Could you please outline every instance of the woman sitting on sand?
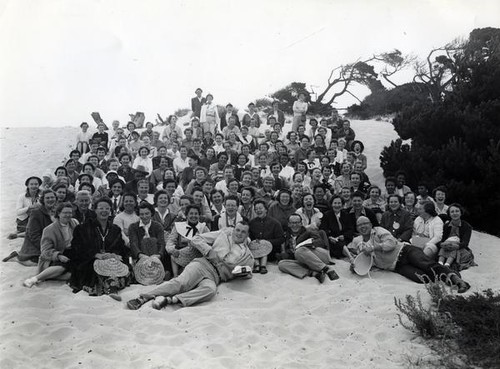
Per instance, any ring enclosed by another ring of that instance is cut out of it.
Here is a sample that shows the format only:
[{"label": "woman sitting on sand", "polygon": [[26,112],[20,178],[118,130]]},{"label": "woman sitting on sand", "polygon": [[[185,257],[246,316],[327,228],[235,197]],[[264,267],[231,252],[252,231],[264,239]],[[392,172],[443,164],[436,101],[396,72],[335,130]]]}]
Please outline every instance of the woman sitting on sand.
[{"label": "woman sitting on sand", "polygon": [[76,143],[76,149],[82,154],[87,153],[89,150],[89,142],[92,137],[92,135],[88,130],[89,126],[87,122],[82,122],[80,125],[81,130],[82,131],[77,134]]},{"label": "woman sitting on sand", "polygon": [[138,203],[137,202],[137,196],[132,193],[127,193],[122,196],[121,212],[113,218],[113,223],[120,228],[122,233],[122,237],[126,245],[128,246],[130,242],[129,239],[128,232],[130,225],[139,221],[140,219],[137,214],[136,211]]},{"label": "woman sitting on sand", "polygon": [[446,221],[443,228],[442,242],[438,243],[440,263],[450,266],[452,270],[460,271],[477,265],[474,261],[474,256],[469,246],[469,244],[472,232],[472,226],[467,222],[462,219],[464,212],[463,207],[457,203],[453,203],[448,208],[447,215],[450,220]]},{"label": "woman sitting on sand", "polygon": [[437,243],[441,241],[443,233],[443,222],[436,212],[434,203],[428,201],[421,204],[422,205],[418,208],[419,216],[415,219],[413,227],[413,235],[411,241],[412,244],[422,249],[427,256],[431,258],[435,258],[438,251]]},{"label": "woman sitting on sand", "polygon": [[44,229],[41,238],[41,253],[38,264],[38,275],[27,279],[23,284],[26,287],[30,288],[34,285],[49,279],[55,279],[62,276],[67,273],[67,263],[70,259],[64,255],[65,250],[69,248],[73,235],[74,229],[79,222],[72,218],[73,210],[71,202],[58,203],[55,213],[55,221]]},{"label": "woman sitting on sand", "polygon": [[4,261],[17,256],[18,261],[25,266],[33,266],[37,264],[41,252],[40,249],[41,239],[43,230],[53,222],[55,213],[56,197],[55,193],[50,189],[43,191],[40,196],[40,206],[35,209],[33,209],[30,215],[23,244],[19,253],[15,251],[8,256]]},{"label": "woman sitting on sand", "polygon": [[126,247],[121,235],[121,229],[116,225],[111,223],[110,217],[112,205],[109,199],[101,198],[95,205],[96,219],[90,219],[83,224],[77,226],[74,231],[70,249],[65,254],[70,259],[69,268],[71,275],[69,283],[75,293],[81,290],[88,292],[90,296],[99,296],[105,294],[115,294],[130,283],[129,261],[130,249]]},{"label": "woman sitting on sand", "polygon": [[413,221],[414,220],[418,217],[418,212],[416,206],[417,201],[415,193],[410,191],[404,195],[404,200],[403,209],[409,212],[412,217]]},{"label": "woman sitting on sand", "polygon": [[42,181],[39,177],[33,176],[28,178],[25,182],[26,191],[19,195],[16,206],[16,211],[17,215],[16,222],[16,232],[9,235],[8,239],[14,239],[20,236],[24,236],[28,222],[29,216],[33,210],[39,206],[39,196],[40,190],[39,188],[42,183]]}]

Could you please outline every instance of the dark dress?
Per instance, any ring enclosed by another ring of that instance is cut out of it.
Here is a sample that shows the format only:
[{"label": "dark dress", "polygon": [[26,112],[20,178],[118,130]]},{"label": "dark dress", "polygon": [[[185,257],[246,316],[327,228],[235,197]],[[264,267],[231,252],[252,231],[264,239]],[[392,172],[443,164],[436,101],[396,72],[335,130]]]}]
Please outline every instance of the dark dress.
[{"label": "dark dress", "polygon": [[321,220],[320,230],[324,230],[328,238],[332,237],[336,238],[342,235],[344,236],[344,241],[339,241],[335,243],[330,243],[330,256],[337,258],[341,258],[343,255],[343,247],[351,242],[353,238],[354,230],[352,227],[352,224],[346,211],[345,210],[341,210],[339,219],[339,223],[332,209],[324,214]]},{"label": "dark dress", "polygon": [[41,239],[44,228],[51,224],[52,220],[48,211],[43,205],[40,208],[33,210],[29,218],[26,230],[26,234],[21,249],[18,254],[18,259],[21,261],[25,261],[30,260],[37,263],[41,252],[40,248],[41,244]]},{"label": "dark dress", "polygon": [[93,264],[96,259],[95,255],[99,253],[113,253],[122,257],[122,262],[130,268],[129,261],[130,250],[126,247],[121,234],[121,230],[117,225],[113,224],[108,220],[106,230],[102,230],[98,221],[94,219],[89,219],[84,224],[80,224],[75,228],[71,244],[71,248],[66,250],[64,254],[70,259],[69,266],[71,273],[71,277],[69,283],[75,293],[83,289],[92,296],[114,293],[128,285],[130,281],[130,276],[113,278],[99,276],[94,270]]}]

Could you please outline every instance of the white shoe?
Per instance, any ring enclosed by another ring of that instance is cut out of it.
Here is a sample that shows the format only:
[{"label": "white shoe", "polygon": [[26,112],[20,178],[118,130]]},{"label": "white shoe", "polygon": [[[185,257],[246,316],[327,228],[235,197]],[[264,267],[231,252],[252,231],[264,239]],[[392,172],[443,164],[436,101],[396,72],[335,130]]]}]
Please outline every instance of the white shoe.
[{"label": "white shoe", "polygon": [[35,277],[31,277],[24,281],[23,285],[26,287],[30,288],[35,285],[39,282],[37,278]]},{"label": "white shoe", "polygon": [[158,310],[162,309],[165,305],[165,297],[163,296],[157,296],[154,300],[152,304],[152,307],[157,310]]}]

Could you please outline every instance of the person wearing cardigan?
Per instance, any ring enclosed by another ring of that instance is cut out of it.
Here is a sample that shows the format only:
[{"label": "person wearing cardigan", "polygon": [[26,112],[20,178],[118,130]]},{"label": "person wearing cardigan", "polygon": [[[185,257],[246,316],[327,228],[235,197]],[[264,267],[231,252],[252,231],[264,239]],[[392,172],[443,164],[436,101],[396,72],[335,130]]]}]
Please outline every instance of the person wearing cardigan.
[{"label": "person wearing cardigan", "polygon": [[65,202],[58,205],[56,211],[55,216],[56,220],[44,229],[41,238],[41,252],[38,264],[38,274],[26,280],[23,284],[26,287],[30,288],[34,285],[49,279],[53,279],[64,276],[67,272],[67,268],[66,264],[70,259],[64,255],[64,251],[70,246],[74,229],[78,225],[78,221],[72,217],[73,211],[71,202]]}]

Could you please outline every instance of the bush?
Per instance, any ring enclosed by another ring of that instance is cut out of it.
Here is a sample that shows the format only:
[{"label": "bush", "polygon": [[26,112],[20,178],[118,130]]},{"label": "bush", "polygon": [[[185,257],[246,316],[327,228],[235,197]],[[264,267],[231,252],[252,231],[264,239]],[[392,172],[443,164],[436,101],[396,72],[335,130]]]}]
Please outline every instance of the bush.
[{"label": "bush", "polygon": [[190,112],[191,112],[191,109],[185,108],[179,108],[173,113],[178,117],[182,117],[186,115]]},{"label": "bush", "polygon": [[[440,185],[446,185],[448,189],[447,202],[460,202],[469,212],[468,220],[476,228],[493,234],[500,235],[497,210],[500,205],[500,130],[500,55],[493,54],[487,58],[480,56],[473,60],[467,59],[459,67],[457,73],[461,76],[453,86],[453,90],[441,101],[433,103],[429,101],[418,101],[402,109],[393,120],[393,124],[401,139],[394,141],[382,151],[380,158],[384,176],[393,175],[398,170],[404,170],[407,174],[407,182],[410,187],[415,188],[420,181],[425,181],[431,188]],[[488,43],[489,47],[500,49],[500,38],[492,37]],[[411,139],[411,145],[404,145],[401,140]]]},{"label": "bush", "polygon": [[[446,291],[443,282],[428,282],[426,286],[432,301],[429,307],[425,307],[418,293],[416,297],[407,295],[404,302],[395,298],[395,304],[399,311],[398,318],[403,327],[413,331],[417,331],[419,335],[426,339],[426,343],[441,357],[442,366],[446,368],[469,368],[473,367],[496,368],[500,367],[500,354],[498,350],[500,346],[500,294],[495,294],[490,290],[486,290],[481,293],[475,293],[466,297],[450,294]],[[406,323],[403,319],[404,314],[411,324]]]}]

